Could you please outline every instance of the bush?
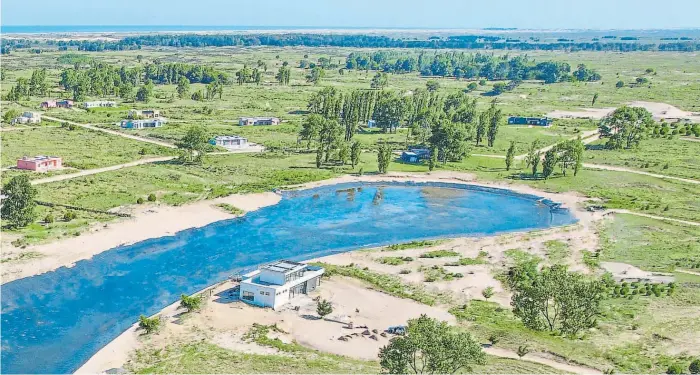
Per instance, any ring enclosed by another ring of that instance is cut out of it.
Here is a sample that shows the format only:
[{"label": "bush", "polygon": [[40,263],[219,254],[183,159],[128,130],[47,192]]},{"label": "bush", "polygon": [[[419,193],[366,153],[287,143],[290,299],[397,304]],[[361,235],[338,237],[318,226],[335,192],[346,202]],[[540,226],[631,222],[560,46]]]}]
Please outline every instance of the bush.
[{"label": "bush", "polygon": [[331,303],[324,299],[318,301],[316,311],[318,315],[322,318],[331,313],[332,313],[333,309]]},{"label": "bush", "polygon": [[700,359],[696,359],[692,361],[689,366],[689,372],[692,374],[700,374]]},{"label": "bush", "polygon": [[160,317],[158,316],[151,318],[141,315],[139,318],[139,327],[144,330],[145,330],[147,334],[157,331],[160,326],[161,322]]},{"label": "bush", "polygon": [[149,194],[147,199],[148,199],[149,202],[155,202],[156,200],[157,199],[155,194],[151,193],[152,194]]},{"label": "bush", "polygon": [[144,199],[140,197],[138,199],[137,197],[136,203],[138,204],[142,204],[144,203]]},{"label": "bush", "polygon": [[54,223],[54,216],[51,214],[47,214],[45,218],[44,217],[44,222],[48,224]]},{"label": "bush", "polygon": [[75,212],[71,211],[67,211],[63,216],[64,221],[68,222],[77,218],[77,214]]},{"label": "bush", "polygon": [[666,374],[682,374],[684,373],[684,369],[682,365],[678,364],[674,364],[669,366],[666,372]]},{"label": "bush", "polygon": [[197,310],[199,310],[201,307],[202,300],[201,296],[188,296],[184,294],[181,295],[181,300],[180,307],[186,308],[187,312],[191,312]]},{"label": "bush", "polygon": [[494,295],[494,288],[490,286],[482,290],[482,296],[487,300]]}]

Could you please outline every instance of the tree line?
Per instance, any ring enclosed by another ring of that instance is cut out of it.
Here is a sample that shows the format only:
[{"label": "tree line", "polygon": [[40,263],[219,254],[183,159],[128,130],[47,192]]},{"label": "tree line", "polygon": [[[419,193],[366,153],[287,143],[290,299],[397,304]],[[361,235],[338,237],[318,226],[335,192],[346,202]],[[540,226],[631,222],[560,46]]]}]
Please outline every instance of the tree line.
[{"label": "tree line", "polygon": [[536,79],[551,83],[563,81],[598,81],[602,77],[595,71],[588,68],[583,64],[579,64],[573,73],[570,64],[552,61],[536,62],[527,56],[517,56],[511,57],[507,55],[497,56],[493,54],[456,52],[432,53],[421,52],[417,55],[398,51],[378,51],[374,52],[351,52],[346,59],[346,69],[379,70],[389,73],[405,73],[418,72],[426,76],[436,76],[472,79],[483,77],[489,80],[514,80],[518,81]]},{"label": "tree line", "polygon": [[[394,38],[386,36],[373,35],[309,34],[290,33],[286,34],[214,34],[210,35],[184,34],[171,35],[165,34],[128,36],[117,41],[104,41],[72,40],[55,42],[59,49],[65,50],[70,46],[82,51],[127,50],[133,50],[148,46],[189,47],[246,46],[296,46],[319,47],[396,48],[449,49],[472,49],[533,50],[594,51],[616,51],[620,52],[639,51],[676,51],[691,52],[700,50],[700,42],[693,40],[684,40],[654,43],[646,43],[624,40],[585,41],[577,42],[563,39],[556,42],[545,42],[507,38],[498,36],[462,35],[451,36],[444,38],[431,38],[420,40],[413,38]],[[34,41],[28,39],[2,40],[2,54],[10,53],[14,49],[32,46]]]}]

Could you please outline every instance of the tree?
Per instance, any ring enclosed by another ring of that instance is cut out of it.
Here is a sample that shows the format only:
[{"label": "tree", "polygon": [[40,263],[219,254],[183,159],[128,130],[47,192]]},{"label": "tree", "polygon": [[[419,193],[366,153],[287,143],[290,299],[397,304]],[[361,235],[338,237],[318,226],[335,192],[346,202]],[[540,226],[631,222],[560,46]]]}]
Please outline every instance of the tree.
[{"label": "tree", "polygon": [[307,149],[310,149],[312,141],[319,137],[319,133],[323,125],[326,120],[320,115],[316,114],[312,114],[307,116],[302,123],[302,128],[299,134],[301,139],[307,141]]},{"label": "tree", "polygon": [[476,138],[475,138],[477,147],[483,140],[483,138],[486,133],[486,131],[489,121],[489,115],[487,111],[485,111],[480,114],[478,122],[476,128]]},{"label": "tree", "polygon": [[9,108],[3,115],[3,122],[9,124],[16,118],[20,116],[20,112],[16,109],[12,108]]},{"label": "tree", "polygon": [[182,99],[186,98],[189,92],[190,88],[190,83],[188,79],[183,76],[181,76],[178,81],[177,86],[177,93],[179,98]]},{"label": "tree", "polygon": [[290,81],[291,69],[285,65],[281,67],[280,67],[275,77],[279,84],[284,85],[288,85]]},{"label": "tree", "polygon": [[405,335],[392,338],[389,344],[380,349],[379,356],[381,366],[384,371],[391,374],[404,374],[408,373],[423,374],[453,374],[459,371],[464,372],[470,372],[473,365],[484,365],[486,361],[486,356],[479,343],[472,338],[470,334],[450,326],[445,322],[441,322],[422,314],[418,319],[409,320]]},{"label": "tree", "polygon": [[351,156],[350,154],[352,168],[354,169],[356,165],[358,165],[361,153],[361,144],[359,141],[355,141],[352,143],[351,150]]},{"label": "tree", "polygon": [[494,295],[494,288],[490,286],[482,290],[482,296],[487,300]]},{"label": "tree", "polygon": [[378,72],[373,78],[371,82],[371,88],[376,89],[384,89],[388,84],[388,78],[387,74],[382,72]]},{"label": "tree", "polygon": [[201,126],[192,125],[186,132],[182,139],[176,143],[177,147],[183,150],[181,158],[183,161],[190,162],[201,163],[202,156],[208,144],[208,137],[204,128]]},{"label": "tree", "polygon": [[318,301],[316,311],[318,315],[322,318],[326,318],[325,317],[333,312],[332,303],[324,299]]},{"label": "tree", "polygon": [[433,92],[438,90],[440,86],[439,82],[435,80],[428,80],[426,83],[426,87],[429,92]]},{"label": "tree", "polygon": [[598,92],[597,94],[596,92],[593,96],[591,106],[594,106],[599,96]]},{"label": "tree", "polygon": [[389,92],[385,91],[380,94],[374,109],[374,112],[372,117],[375,121],[377,126],[383,129],[384,132],[389,132],[398,128],[399,124],[406,114],[406,101],[394,92]]},{"label": "tree", "polygon": [[323,146],[319,144],[316,154],[316,167],[319,168],[322,166],[323,158],[324,154],[323,150]]},{"label": "tree", "polygon": [[467,90],[470,92],[476,90],[478,86],[476,82],[470,82],[467,87]]},{"label": "tree", "polygon": [[511,141],[508,149],[506,155],[505,162],[506,166],[506,170],[509,171],[511,167],[514,160],[515,155],[517,151],[516,150],[516,146],[515,141]]},{"label": "tree", "polygon": [[527,263],[516,266],[509,271],[508,284],[513,293],[511,303],[514,315],[520,318],[525,326],[535,330],[558,330],[566,334],[575,334],[584,329],[590,328],[596,325],[596,318],[601,314],[600,303],[606,289],[603,283],[598,280],[588,279],[583,275],[578,273],[568,272],[566,266],[556,265],[538,270],[536,264]]},{"label": "tree", "polygon": [[306,81],[315,85],[318,85],[324,77],[325,75],[325,71],[319,66],[315,66],[315,67],[311,69],[309,74],[306,77]]},{"label": "tree", "polygon": [[689,372],[692,374],[700,374],[700,359],[696,359],[692,361],[689,366]]},{"label": "tree", "polygon": [[205,97],[201,90],[197,90],[191,95],[191,99],[195,101],[203,101]]},{"label": "tree", "polygon": [[202,300],[201,296],[197,295],[198,296],[188,296],[182,293],[181,298],[180,307],[185,308],[189,312],[195,311],[201,309]]},{"label": "tree", "polygon": [[386,143],[384,143],[379,146],[378,155],[378,169],[379,173],[383,174],[387,173],[390,162],[392,157],[392,149],[390,145]]},{"label": "tree", "polygon": [[526,163],[526,167],[532,167],[532,177],[536,176],[538,167],[540,162],[541,156],[539,149],[541,145],[539,139],[535,139],[531,144],[527,154],[525,158]]},{"label": "tree", "polygon": [[580,138],[577,139],[565,141],[555,145],[554,149],[557,154],[557,161],[561,168],[563,174],[565,175],[568,168],[574,168],[574,175],[575,177],[582,166],[583,158],[583,154],[585,150],[585,146]]},{"label": "tree", "polygon": [[125,101],[129,102],[133,102],[135,100],[134,87],[130,82],[125,82],[120,85],[118,89],[119,93],[119,97]]},{"label": "tree", "polygon": [[17,228],[26,226],[32,223],[36,218],[35,208],[36,206],[35,199],[37,195],[37,190],[31,184],[27,175],[14,176],[8,183],[3,186],[2,193],[7,196],[3,199],[1,211],[2,219],[7,221],[11,227]]},{"label": "tree", "polygon": [[545,180],[552,174],[557,163],[557,154],[556,149],[552,148],[546,151],[543,163],[542,170],[542,174]]},{"label": "tree", "polygon": [[530,351],[527,345],[520,345],[517,350],[517,354],[519,358],[521,358],[528,354]]},{"label": "tree", "polygon": [[429,163],[429,171],[433,171],[437,164],[437,147],[435,146],[431,146],[430,150]]},{"label": "tree", "polygon": [[136,100],[144,102],[149,102],[152,95],[153,88],[153,84],[149,82],[149,83],[145,84],[144,86],[140,87],[136,94]]},{"label": "tree", "polygon": [[159,316],[153,317],[154,318],[149,318],[143,315],[140,315],[139,320],[139,327],[144,330],[145,330],[147,334],[157,331],[161,324],[161,320]]},{"label": "tree", "polygon": [[616,84],[616,88],[621,88],[625,86],[625,83],[624,82],[620,80],[620,82],[619,80]]},{"label": "tree", "polygon": [[495,108],[496,100],[491,102],[491,106],[487,112],[488,114],[488,122],[487,139],[489,147],[493,147],[496,137],[498,130],[499,125],[502,117],[502,111]]},{"label": "tree", "polygon": [[604,118],[599,125],[599,131],[601,138],[608,138],[605,148],[614,149],[631,148],[638,145],[646,132],[650,129],[654,127],[654,121],[650,112],[644,108],[640,107],[630,107],[624,106],[617,109],[612,113]]}]

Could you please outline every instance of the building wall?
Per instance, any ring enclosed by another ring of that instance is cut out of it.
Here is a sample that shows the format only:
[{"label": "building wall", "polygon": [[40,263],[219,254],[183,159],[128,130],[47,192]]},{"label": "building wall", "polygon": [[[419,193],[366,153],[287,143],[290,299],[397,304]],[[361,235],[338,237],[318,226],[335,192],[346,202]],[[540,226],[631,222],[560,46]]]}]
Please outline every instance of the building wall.
[{"label": "building wall", "polygon": [[281,272],[277,272],[265,269],[262,269],[259,276],[261,281],[273,284],[280,285],[285,284],[285,273]]},{"label": "building wall", "polygon": [[[262,307],[268,307],[275,308],[276,293],[274,288],[257,284],[241,283],[240,286],[240,297],[244,302],[248,303]],[[248,300],[244,298],[247,293],[253,293],[253,300]]]}]

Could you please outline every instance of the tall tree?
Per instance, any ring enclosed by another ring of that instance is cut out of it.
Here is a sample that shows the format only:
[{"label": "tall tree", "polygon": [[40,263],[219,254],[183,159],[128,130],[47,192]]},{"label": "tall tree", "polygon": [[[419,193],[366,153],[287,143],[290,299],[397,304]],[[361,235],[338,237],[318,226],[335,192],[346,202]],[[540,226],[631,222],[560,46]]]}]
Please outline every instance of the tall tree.
[{"label": "tall tree", "polygon": [[598,93],[594,93],[592,100],[591,106],[594,106],[599,96],[599,94]]},{"label": "tall tree", "polygon": [[317,114],[312,114],[307,116],[302,123],[302,128],[299,135],[301,139],[307,141],[307,149],[310,149],[311,145],[311,142],[319,137],[319,133],[323,125],[326,120],[321,116]]},{"label": "tall tree", "polygon": [[496,100],[494,99],[491,104],[491,106],[487,112],[488,114],[488,123],[487,138],[489,147],[493,147],[496,137],[498,130],[498,128],[502,118],[502,112],[500,109],[496,109]]},{"label": "tall tree", "polygon": [[361,144],[359,141],[355,141],[352,143],[351,150],[351,163],[353,170],[359,163],[361,152]]},{"label": "tall tree", "polygon": [[177,84],[177,93],[179,98],[182,99],[186,98],[189,92],[190,88],[190,83],[188,79],[183,76],[181,76],[178,81]]},{"label": "tall tree", "polygon": [[324,77],[325,75],[325,71],[320,66],[316,66],[311,69],[309,73],[306,77],[306,81],[315,85],[318,85]]},{"label": "tall tree", "polygon": [[389,165],[391,161],[393,151],[391,147],[388,143],[383,143],[379,146],[378,155],[378,170],[381,175],[387,173]]},{"label": "tall tree", "polygon": [[441,322],[422,314],[418,319],[409,320],[405,335],[392,338],[389,344],[380,349],[379,356],[380,364],[384,371],[390,374],[405,374],[409,373],[422,374],[452,374],[459,372],[470,373],[473,365],[484,365],[486,361],[486,356],[478,342],[468,333],[450,326],[445,322]]},{"label": "tall tree", "polygon": [[3,199],[1,211],[2,218],[8,222],[13,227],[24,227],[32,223],[36,217],[35,208],[36,206],[35,199],[37,195],[37,190],[31,184],[27,175],[20,175],[14,177],[2,187],[2,193],[7,196]]},{"label": "tall tree", "polygon": [[490,121],[490,117],[488,111],[480,113],[478,122],[476,128],[476,136],[475,138],[477,147],[483,140],[483,138],[486,134],[487,127]]},{"label": "tall tree", "polygon": [[631,148],[638,145],[647,131],[654,126],[654,121],[650,112],[644,108],[640,107],[630,107],[624,106],[617,109],[602,120],[599,126],[599,133],[602,138],[609,138],[606,144],[606,148],[613,149]]},{"label": "tall tree", "polygon": [[541,157],[541,154],[539,150],[541,146],[541,143],[539,139],[535,139],[531,144],[528,150],[528,152],[525,158],[526,168],[532,167],[532,173],[533,177],[536,176]]},{"label": "tall tree", "polygon": [[388,78],[387,74],[382,72],[378,72],[372,79],[370,86],[374,89],[383,89],[388,86]]},{"label": "tall tree", "polygon": [[182,139],[176,143],[177,147],[184,151],[180,158],[185,162],[196,163],[201,163],[203,155],[208,144],[208,137],[206,131],[203,126],[198,126],[194,125],[189,127]]},{"label": "tall tree", "polygon": [[549,178],[549,177],[553,172],[558,160],[557,159],[557,153],[555,149],[556,148],[552,148],[546,151],[542,167],[542,175],[545,180]]},{"label": "tall tree", "polygon": [[515,141],[511,141],[508,149],[506,155],[505,162],[506,166],[506,170],[509,171],[511,167],[514,160],[514,157],[517,151],[516,150],[516,146]]}]

